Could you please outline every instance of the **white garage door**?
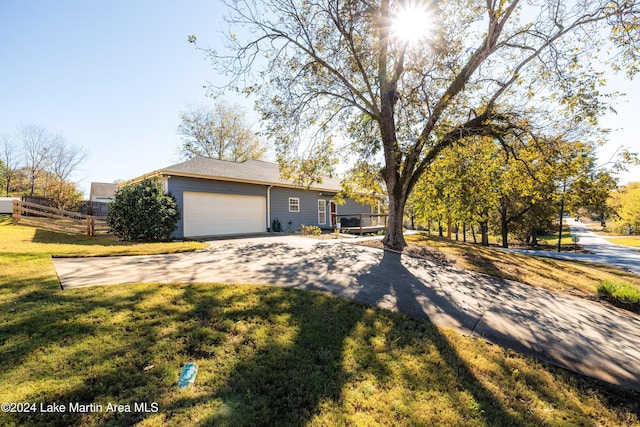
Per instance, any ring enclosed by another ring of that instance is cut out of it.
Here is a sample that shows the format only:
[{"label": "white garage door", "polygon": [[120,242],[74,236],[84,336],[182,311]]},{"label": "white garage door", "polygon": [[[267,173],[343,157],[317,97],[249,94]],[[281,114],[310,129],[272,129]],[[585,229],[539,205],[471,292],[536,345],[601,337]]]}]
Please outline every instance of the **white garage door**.
[{"label": "white garage door", "polygon": [[266,231],[266,198],[262,196],[233,195],[192,192],[184,192],[183,196],[184,214],[184,236],[188,237],[221,235],[262,232]]}]

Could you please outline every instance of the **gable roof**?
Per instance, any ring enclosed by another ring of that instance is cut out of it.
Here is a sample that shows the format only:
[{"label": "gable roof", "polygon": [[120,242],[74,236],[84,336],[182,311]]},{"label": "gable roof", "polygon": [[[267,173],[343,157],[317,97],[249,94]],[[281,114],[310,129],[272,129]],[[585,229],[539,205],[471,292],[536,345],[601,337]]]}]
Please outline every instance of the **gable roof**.
[{"label": "gable roof", "polygon": [[[291,180],[282,179],[278,164],[256,160],[249,160],[242,162],[237,162],[206,158],[197,158],[163,168],[133,180],[134,182],[147,178],[159,176],[179,176],[206,179],[212,179],[226,181],[239,182],[295,188],[306,188],[296,184]],[[310,186],[309,190],[338,192],[342,189],[340,179],[325,177],[321,183],[315,183]]]}]

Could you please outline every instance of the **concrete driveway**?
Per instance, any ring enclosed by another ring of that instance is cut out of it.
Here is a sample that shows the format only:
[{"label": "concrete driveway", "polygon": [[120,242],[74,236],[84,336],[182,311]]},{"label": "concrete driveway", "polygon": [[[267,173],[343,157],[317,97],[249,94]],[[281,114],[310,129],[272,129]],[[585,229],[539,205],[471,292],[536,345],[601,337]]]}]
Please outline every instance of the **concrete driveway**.
[{"label": "concrete driveway", "polygon": [[208,282],[227,283],[254,283],[321,291],[348,298],[367,304],[404,312],[418,319],[428,319],[435,323],[524,353],[583,374],[640,391],[640,316],[608,308],[592,302],[539,289],[521,284],[461,270],[429,261],[339,241],[319,241],[295,236],[215,241],[208,250],[193,253],[152,256],[69,259],[53,259],[63,289],[100,285],[143,282],[184,283]]}]

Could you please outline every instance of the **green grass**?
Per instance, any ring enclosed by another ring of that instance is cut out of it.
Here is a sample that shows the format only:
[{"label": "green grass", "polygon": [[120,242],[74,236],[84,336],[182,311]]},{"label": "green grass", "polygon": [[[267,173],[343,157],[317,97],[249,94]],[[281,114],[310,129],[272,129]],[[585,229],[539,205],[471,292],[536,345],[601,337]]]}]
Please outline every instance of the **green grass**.
[{"label": "green grass", "polygon": [[112,235],[99,235],[92,237],[59,233],[25,226],[11,226],[11,217],[6,215],[0,215],[0,226],[2,230],[2,237],[10,240],[23,235],[30,235],[29,239],[21,241],[19,247],[5,246],[4,250],[8,252],[30,252],[47,253],[53,256],[60,257],[70,256],[75,257],[109,256],[118,255],[152,255],[157,254],[187,252],[206,248],[209,244],[201,242],[187,241],[147,243],[127,242],[121,241]]},{"label": "green grass", "polygon": [[[557,248],[558,234],[538,236],[538,244],[546,249],[549,248]],[[566,250],[570,250],[574,248],[574,243],[572,239],[572,234],[566,230],[562,235],[561,243],[561,247]]]},{"label": "green grass", "polygon": [[[37,230],[0,223],[0,402],[58,403],[68,406],[71,402],[132,405],[136,402],[158,403],[158,413],[0,413],[0,425],[84,426],[101,425],[181,426],[186,425],[306,425],[317,426],[366,425],[397,426],[429,425],[639,425],[640,401],[638,394],[612,387],[541,363],[513,352],[401,315],[318,293],[258,285],[180,284],[137,284],[61,291],[50,257],[56,243],[39,241]],[[185,390],[177,389],[176,382],[182,366],[191,360],[200,366],[195,385]],[[86,246],[101,254],[124,250],[116,244],[100,249],[61,235],[66,253],[81,253]]]},{"label": "green grass", "polygon": [[640,247],[640,236],[629,236],[629,237],[607,238],[608,241],[615,244],[626,246],[636,247]]},{"label": "green grass", "polygon": [[630,283],[617,281],[603,281],[601,285],[598,289],[600,295],[617,305],[640,313],[640,289]]}]

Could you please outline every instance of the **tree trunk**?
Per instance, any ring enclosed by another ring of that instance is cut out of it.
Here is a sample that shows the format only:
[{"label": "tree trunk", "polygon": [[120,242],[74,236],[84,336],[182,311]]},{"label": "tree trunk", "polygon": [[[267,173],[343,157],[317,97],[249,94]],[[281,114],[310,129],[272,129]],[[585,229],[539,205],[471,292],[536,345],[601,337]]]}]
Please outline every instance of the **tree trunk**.
[{"label": "tree trunk", "polygon": [[503,248],[507,248],[509,247],[508,242],[508,223],[502,219],[501,224],[501,232],[502,246]]},{"label": "tree trunk", "polygon": [[500,213],[501,230],[502,246],[504,248],[508,248],[508,223],[509,223],[507,215],[508,213],[508,207],[504,204],[501,206]]},{"label": "tree trunk", "polygon": [[[557,248],[557,252],[561,252],[561,242],[563,230],[564,205],[564,193],[561,199],[561,204],[559,220],[559,226]],[[563,188],[563,193],[566,188],[566,181]]]},{"label": "tree trunk", "polygon": [[385,236],[383,240],[383,244],[385,248],[402,251],[406,244],[403,233],[403,224],[404,202],[401,198],[389,197],[389,217]]},{"label": "tree trunk", "polygon": [[485,221],[481,222],[480,221],[481,241],[481,245],[485,246],[489,246],[488,233],[488,223]]}]

